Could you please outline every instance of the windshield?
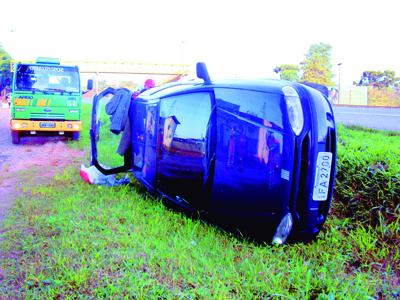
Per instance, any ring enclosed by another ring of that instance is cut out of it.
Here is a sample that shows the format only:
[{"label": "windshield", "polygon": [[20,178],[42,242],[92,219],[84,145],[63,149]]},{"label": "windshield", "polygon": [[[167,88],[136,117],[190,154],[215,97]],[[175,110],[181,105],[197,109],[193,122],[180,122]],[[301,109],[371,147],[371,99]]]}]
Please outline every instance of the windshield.
[{"label": "windshield", "polygon": [[58,66],[32,65],[18,65],[16,72],[17,72],[16,77],[15,90],[24,91],[58,92],[80,92],[79,70],[75,67]]}]

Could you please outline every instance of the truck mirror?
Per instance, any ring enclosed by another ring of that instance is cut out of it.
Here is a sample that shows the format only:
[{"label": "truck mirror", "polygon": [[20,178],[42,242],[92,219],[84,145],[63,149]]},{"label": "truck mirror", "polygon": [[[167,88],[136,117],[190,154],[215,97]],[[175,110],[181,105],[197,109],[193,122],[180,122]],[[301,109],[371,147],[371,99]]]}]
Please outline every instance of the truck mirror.
[{"label": "truck mirror", "polygon": [[92,79],[88,79],[87,86],[87,90],[90,91],[93,89],[93,80]]}]

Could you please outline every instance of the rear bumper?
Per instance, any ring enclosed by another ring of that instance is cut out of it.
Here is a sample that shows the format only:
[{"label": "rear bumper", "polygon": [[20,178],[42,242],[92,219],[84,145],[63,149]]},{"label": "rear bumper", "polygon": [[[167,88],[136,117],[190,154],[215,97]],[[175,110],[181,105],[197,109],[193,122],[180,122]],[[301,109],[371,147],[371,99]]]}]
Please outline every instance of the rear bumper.
[{"label": "rear bumper", "polygon": [[27,131],[41,131],[58,132],[62,131],[67,132],[77,132],[81,131],[82,126],[81,121],[61,121],[43,120],[37,121],[39,120],[11,120],[10,125],[12,130],[20,132]]}]

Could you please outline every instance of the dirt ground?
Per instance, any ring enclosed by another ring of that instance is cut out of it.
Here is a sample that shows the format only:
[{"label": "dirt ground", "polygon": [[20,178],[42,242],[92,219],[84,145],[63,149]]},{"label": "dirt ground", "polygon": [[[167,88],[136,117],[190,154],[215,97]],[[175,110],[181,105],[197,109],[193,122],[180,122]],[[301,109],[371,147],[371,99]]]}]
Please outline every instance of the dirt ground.
[{"label": "dirt ground", "polygon": [[76,164],[77,169],[83,160],[84,152],[78,150],[72,149],[67,146],[67,139],[63,137],[22,137],[20,145],[12,145],[9,125],[10,115],[10,108],[5,108],[0,106],[0,234],[2,233],[3,221],[9,211],[12,207],[16,200],[22,193],[22,186],[29,181],[29,185],[49,182],[56,173],[62,171],[67,165]]}]

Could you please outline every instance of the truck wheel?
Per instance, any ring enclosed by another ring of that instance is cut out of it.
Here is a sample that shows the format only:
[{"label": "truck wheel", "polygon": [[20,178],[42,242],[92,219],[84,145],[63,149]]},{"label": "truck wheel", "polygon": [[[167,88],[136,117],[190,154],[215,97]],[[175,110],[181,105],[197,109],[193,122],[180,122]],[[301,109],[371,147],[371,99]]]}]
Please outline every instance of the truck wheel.
[{"label": "truck wheel", "polygon": [[12,129],[11,133],[12,143],[15,144],[19,144],[20,142],[20,136],[18,131],[13,131]]},{"label": "truck wheel", "polygon": [[72,140],[77,141],[75,140],[79,140],[80,136],[80,132],[72,132]]}]

